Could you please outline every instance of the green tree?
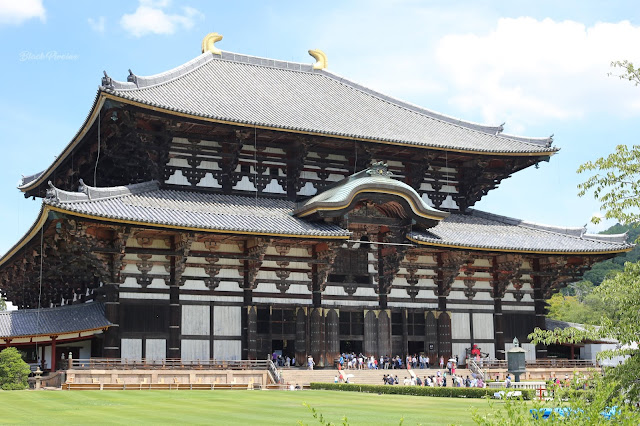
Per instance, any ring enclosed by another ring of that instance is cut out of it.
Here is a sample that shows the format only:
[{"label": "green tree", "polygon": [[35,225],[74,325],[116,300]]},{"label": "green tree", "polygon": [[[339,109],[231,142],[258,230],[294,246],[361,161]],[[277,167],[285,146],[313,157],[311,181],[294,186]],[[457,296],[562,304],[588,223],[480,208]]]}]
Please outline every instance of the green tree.
[{"label": "green tree", "polygon": [[0,296],[0,311],[4,311],[7,310],[6,300],[4,298]]},{"label": "green tree", "polygon": [[[579,196],[583,196],[592,191],[594,196],[601,204],[601,210],[605,212],[604,217],[608,219],[616,219],[624,224],[628,224],[640,221],[640,146],[636,145],[629,147],[625,145],[618,145],[613,153],[606,157],[600,158],[593,162],[589,161],[579,167],[578,173],[591,172],[596,171],[596,174],[590,177],[583,183],[578,185]],[[622,70],[621,74],[609,74],[633,82],[636,86],[640,85],[640,68],[636,68],[630,61],[614,61],[611,65]],[[594,216],[591,221],[596,224],[600,222],[600,218]]]},{"label": "green tree", "polygon": [[19,352],[16,348],[11,347],[5,349],[0,352],[0,387],[4,390],[19,390],[24,389],[28,386],[27,381],[28,376],[30,373],[30,368],[28,364],[24,362]]}]

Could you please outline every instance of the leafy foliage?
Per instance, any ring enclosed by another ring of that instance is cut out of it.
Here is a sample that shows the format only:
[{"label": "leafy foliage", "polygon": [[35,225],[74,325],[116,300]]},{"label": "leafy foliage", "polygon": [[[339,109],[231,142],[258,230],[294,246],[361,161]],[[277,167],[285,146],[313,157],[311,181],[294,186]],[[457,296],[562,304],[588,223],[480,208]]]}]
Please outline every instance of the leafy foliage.
[{"label": "leafy foliage", "polygon": [[24,389],[28,386],[27,381],[30,370],[28,364],[23,361],[21,356],[17,349],[11,347],[5,349],[0,352],[0,387],[4,390],[20,390]]},{"label": "leafy foliage", "polygon": [[[629,405],[625,405],[622,396],[615,393],[614,382],[605,382],[595,370],[587,383],[583,378],[576,377],[567,388],[556,386],[547,388],[549,394],[544,399],[528,402],[521,399],[515,399],[496,402],[489,400],[491,410],[483,414],[474,411],[473,418],[476,424],[485,426],[494,425],[537,425],[541,423],[534,416],[542,417],[542,412],[546,409],[553,409],[548,421],[565,425],[584,425],[609,424],[601,413],[608,412],[613,407],[618,407],[618,411],[614,418],[615,424],[630,425],[637,425],[640,421],[640,412]],[[588,385],[592,388],[587,391],[578,390]]]},{"label": "leafy foliage", "polygon": [[640,400],[640,351],[637,345],[640,340],[640,284],[640,263],[627,263],[623,272],[610,279],[604,281],[592,294],[601,300],[604,305],[608,306],[612,313],[610,317],[603,317],[598,328],[591,326],[583,330],[569,328],[562,330],[543,330],[537,329],[529,336],[535,344],[576,343],[586,340],[616,339],[621,345],[621,349],[613,351],[606,351],[599,354],[600,359],[618,356],[631,356],[619,366],[607,369],[605,373],[609,383],[615,382],[614,391],[627,395],[631,400],[636,401]]},{"label": "leafy foliage", "polygon": [[554,294],[549,300],[549,317],[557,320],[576,323],[598,325],[603,317],[607,317],[612,318],[616,316],[616,312],[611,305],[606,304],[597,293],[594,293],[595,289],[591,283],[586,280],[581,283],[588,283],[591,288],[575,295],[571,296],[567,296],[560,293]]},{"label": "leafy foliage", "polygon": [[[625,145],[618,145],[614,152],[593,162],[589,161],[579,167],[578,173],[591,172],[595,170],[596,174],[590,177],[583,183],[578,185],[579,196],[583,196],[592,191],[596,200],[600,201],[601,205],[600,209],[604,212],[604,217],[608,219],[616,219],[624,224],[628,224],[640,221],[640,146],[636,145],[629,147]],[[593,217],[592,222],[597,224],[602,220],[598,217]]]},{"label": "leafy foliage", "polygon": [[1,296],[0,297],[0,311],[3,311],[7,310],[6,300]]}]

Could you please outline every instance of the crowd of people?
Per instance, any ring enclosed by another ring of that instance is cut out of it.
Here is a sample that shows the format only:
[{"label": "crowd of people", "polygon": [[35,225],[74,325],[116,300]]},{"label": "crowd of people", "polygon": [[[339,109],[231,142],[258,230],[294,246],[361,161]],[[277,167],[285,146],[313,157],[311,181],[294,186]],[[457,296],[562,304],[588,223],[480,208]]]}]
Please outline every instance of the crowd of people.
[{"label": "crowd of people", "polygon": [[[398,355],[391,357],[387,355],[381,356],[377,358],[373,356],[366,356],[361,353],[357,355],[353,352],[340,354],[338,361],[340,369],[399,369],[410,368],[429,369],[435,367],[435,363],[433,363],[429,356],[421,354],[407,355],[404,360]],[[446,361],[446,366],[450,374],[454,374],[457,363],[457,358]],[[439,356],[439,365],[442,370],[445,366],[445,357]]]},{"label": "crowd of people", "polygon": [[448,377],[446,372],[437,371],[436,375],[425,376],[421,379],[418,375],[404,376],[404,377],[401,383],[397,375],[385,374],[383,377],[383,384],[388,385],[422,386],[435,387],[447,387],[449,385],[453,387],[485,387],[484,381],[473,374],[464,378],[461,376],[453,374]]}]

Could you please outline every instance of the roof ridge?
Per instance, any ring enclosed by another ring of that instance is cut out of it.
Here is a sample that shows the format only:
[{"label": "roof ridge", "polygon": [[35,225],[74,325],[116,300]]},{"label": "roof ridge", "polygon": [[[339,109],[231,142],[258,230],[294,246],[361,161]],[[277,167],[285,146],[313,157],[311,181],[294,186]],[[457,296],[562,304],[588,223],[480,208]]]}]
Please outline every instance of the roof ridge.
[{"label": "roof ridge", "polygon": [[141,76],[135,75],[129,68],[129,75],[126,82],[115,80],[109,77],[105,71],[100,87],[105,90],[111,91],[118,90],[137,90],[164,84],[177,79],[197,69],[215,59],[211,52],[205,52],[200,55],[190,60],[183,64],[162,72],[148,76]]},{"label": "roof ridge", "polygon": [[77,203],[116,198],[139,193],[148,192],[159,189],[159,182],[155,180],[139,183],[122,186],[108,187],[94,187],[87,185],[80,179],[80,184],[77,192],[63,190],[56,187],[49,181],[50,189],[47,190],[47,194],[44,200],[46,204],[62,204]]}]

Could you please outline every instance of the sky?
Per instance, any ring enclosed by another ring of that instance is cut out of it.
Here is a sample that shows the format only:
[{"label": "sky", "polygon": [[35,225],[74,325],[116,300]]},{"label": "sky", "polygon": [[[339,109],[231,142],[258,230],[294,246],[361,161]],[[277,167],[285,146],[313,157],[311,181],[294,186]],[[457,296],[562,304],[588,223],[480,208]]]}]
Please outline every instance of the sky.
[{"label": "sky", "polygon": [[[554,136],[554,145],[562,149],[548,162],[515,174],[476,204],[475,208],[535,222],[563,226],[583,226],[600,208],[590,195],[579,199],[576,186],[587,178],[575,173],[580,164],[611,153],[617,144],[636,144],[640,119],[640,88],[612,76],[611,61],[628,59],[640,65],[640,7],[636,1],[392,1],[348,1],[334,2],[151,0],[101,2],[29,0],[0,0],[0,200],[0,219],[4,226],[0,238],[0,253],[4,253],[24,235],[38,214],[42,200],[25,199],[16,187],[21,175],[29,175],[45,169],[78,131],[93,102],[104,69],[116,80],[126,81],[129,68],[137,75],[153,75],[183,64],[201,53],[201,40],[207,33],[218,32],[225,38],[216,45],[223,50],[290,61],[314,63],[307,50],[319,48],[328,55],[328,70],[387,94],[451,116],[492,125],[505,124],[505,133],[536,137]],[[597,232],[613,224],[605,221],[598,226],[589,224],[589,232]]]}]

